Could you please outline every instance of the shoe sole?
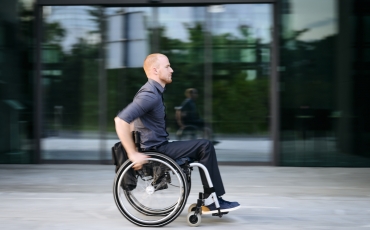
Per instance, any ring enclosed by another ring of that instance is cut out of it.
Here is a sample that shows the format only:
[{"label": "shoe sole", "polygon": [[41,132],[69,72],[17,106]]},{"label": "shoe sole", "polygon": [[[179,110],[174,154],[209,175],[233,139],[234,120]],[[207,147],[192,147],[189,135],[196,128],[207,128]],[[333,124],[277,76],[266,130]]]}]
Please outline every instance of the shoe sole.
[{"label": "shoe sole", "polygon": [[[213,214],[218,213],[218,210],[210,211],[207,207],[203,206],[202,206],[202,214]],[[240,208],[240,206],[238,206],[233,208],[227,209],[221,209],[220,212],[222,213],[234,211]]]}]

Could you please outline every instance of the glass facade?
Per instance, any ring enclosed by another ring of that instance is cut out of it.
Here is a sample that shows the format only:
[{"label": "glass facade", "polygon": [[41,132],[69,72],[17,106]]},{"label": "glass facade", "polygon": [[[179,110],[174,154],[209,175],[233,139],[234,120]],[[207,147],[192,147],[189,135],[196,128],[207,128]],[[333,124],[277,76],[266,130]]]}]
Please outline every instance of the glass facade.
[{"label": "glass facade", "polygon": [[99,89],[99,80],[103,67],[101,40],[101,7],[83,6],[44,6],[43,11],[43,18],[42,63],[42,123],[41,160],[100,160],[109,159],[105,151],[101,151],[105,140],[101,135],[100,124],[100,110],[99,97],[103,96]]},{"label": "glass facade", "polygon": [[[267,162],[271,161],[271,143],[269,121],[269,94],[272,15],[272,6],[268,4],[242,5],[237,4],[214,7],[109,7],[79,6],[47,6],[43,7],[44,17],[44,26],[42,52],[43,121],[42,160],[110,160],[109,147],[118,141],[115,133],[113,119],[118,112],[131,102],[136,92],[147,80],[142,67],[143,60],[150,53],[160,52],[168,56],[174,71],[172,84],[166,87],[165,100],[167,111],[167,130],[170,134],[170,140],[177,140],[179,127],[176,117],[176,108],[181,105],[185,98],[185,91],[190,88],[196,88],[199,94],[197,101],[198,112],[207,125],[208,137],[220,141],[216,146],[220,161],[248,161]],[[202,137],[203,133],[199,132],[194,138]]]},{"label": "glass facade", "polygon": [[316,0],[283,0],[281,11],[281,25],[279,51],[280,55],[280,130],[280,153],[281,165],[300,166],[370,166],[369,108],[366,101],[369,96],[368,88],[370,84],[368,76],[369,72],[369,19],[370,11],[365,1],[342,1],[330,0],[326,1]]},{"label": "glass facade", "polygon": [[[141,64],[148,53],[159,52],[168,56],[174,71],[172,84],[168,85],[164,96],[167,113],[167,125],[171,140],[188,138],[179,134],[179,125],[177,113],[184,100],[186,89],[196,89],[198,93],[196,104],[200,117],[206,122],[206,132],[197,132],[189,138],[210,138],[220,142],[215,146],[219,161],[270,164],[276,159],[275,164],[286,166],[329,166],[370,167],[370,122],[366,120],[370,114],[367,104],[369,80],[370,44],[370,13],[365,0],[278,0],[274,3],[252,3],[207,5],[197,6],[184,3],[180,6],[143,5],[114,7],[93,5],[67,6],[42,6],[41,22],[35,21],[34,0],[2,0],[0,7],[0,163],[65,162],[87,162],[107,163],[111,161],[110,147],[118,140],[115,132],[113,119],[117,112],[130,103],[137,90],[147,81]],[[278,140],[273,140],[273,119],[278,119]],[[37,25],[41,26],[41,37],[38,44],[35,38]],[[40,60],[34,61],[35,49],[40,44]],[[41,105],[37,104],[34,92],[41,92]],[[38,75],[42,86],[34,88],[34,81]],[[271,108],[278,108],[279,117],[274,117]],[[41,131],[40,140],[34,138],[37,129]],[[34,151],[39,140],[42,152]],[[100,2],[91,0],[92,4],[108,4],[109,1]],[[272,63],[275,58],[278,64],[276,72]],[[276,95],[279,99],[277,106],[272,104]],[[273,87],[278,80],[278,96]],[[41,66],[40,73],[35,71],[38,62]],[[35,127],[38,118],[42,123]],[[273,145],[280,147],[274,152]],[[35,111],[36,103],[41,109]]]},{"label": "glass facade", "polygon": [[5,163],[30,163],[34,162],[33,142],[33,108],[34,104],[33,97],[33,79],[34,75],[33,68],[33,46],[34,42],[33,37],[33,25],[34,21],[32,1],[22,1],[2,0],[0,3],[0,164]]}]

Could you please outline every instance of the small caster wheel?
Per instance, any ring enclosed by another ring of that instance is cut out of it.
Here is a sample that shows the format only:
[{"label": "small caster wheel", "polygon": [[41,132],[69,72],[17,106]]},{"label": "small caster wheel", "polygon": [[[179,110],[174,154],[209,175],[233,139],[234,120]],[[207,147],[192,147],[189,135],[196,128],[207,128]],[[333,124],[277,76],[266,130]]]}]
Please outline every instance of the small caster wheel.
[{"label": "small caster wheel", "polygon": [[190,212],[189,212],[187,216],[187,221],[189,225],[189,226],[194,227],[196,227],[200,225],[201,221],[201,216],[202,215],[198,214],[196,216],[194,211]]},{"label": "small caster wheel", "polygon": [[188,209],[188,213],[193,212],[191,211],[195,211],[196,205],[195,203],[194,203],[190,205]]},{"label": "small caster wheel", "polygon": [[[193,212],[197,209],[196,208],[197,204],[194,203],[190,205],[188,209],[188,213]],[[202,215],[202,209],[200,209],[200,215]]]}]

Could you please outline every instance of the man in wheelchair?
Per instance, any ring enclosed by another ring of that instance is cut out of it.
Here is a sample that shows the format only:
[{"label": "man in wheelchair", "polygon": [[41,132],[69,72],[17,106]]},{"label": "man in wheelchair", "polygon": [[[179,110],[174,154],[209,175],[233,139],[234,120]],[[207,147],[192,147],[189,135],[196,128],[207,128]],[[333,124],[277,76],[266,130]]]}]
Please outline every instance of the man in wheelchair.
[{"label": "man in wheelchair", "polygon": [[[193,159],[204,165],[207,169],[210,175],[219,203],[221,210],[226,212],[241,205],[237,202],[231,202],[223,200],[221,196],[225,194],[225,191],[219,169],[215,150],[211,141],[204,139],[197,139],[185,141],[177,141],[169,142],[165,121],[165,107],[163,101],[163,94],[166,84],[171,84],[173,70],[170,65],[168,58],[164,54],[149,54],[142,65],[149,81],[136,93],[132,103],[119,112],[115,119],[115,126],[117,134],[127,154],[130,161],[134,163],[133,168],[136,170],[144,171],[148,156],[144,153],[137,150],[131,134],[133,130],[140,132],[140,148],[144,151],[154,151],[162,153],[173,159],[188,158]],[[199,169],[204,191],[204,204],[209,211],[215,211],[216,207],[213,201],[209,196],[212,192],[208,185],[206,177],[203,171]],[[171,180],[170,176],[163,173],[157,178],[153,182],[157,190],[161,189],[165,189],[167,185],[166,181]]]}]

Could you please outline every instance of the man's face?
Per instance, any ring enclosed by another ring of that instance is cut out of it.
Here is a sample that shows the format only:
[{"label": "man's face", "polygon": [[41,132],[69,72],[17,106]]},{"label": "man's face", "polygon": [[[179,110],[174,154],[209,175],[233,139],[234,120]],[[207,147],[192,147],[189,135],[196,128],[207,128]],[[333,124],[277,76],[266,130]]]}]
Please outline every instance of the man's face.
[{"label": "man's face", "polygon": [[174,72],[170,65],[168,58],[165,56],[160,56],[158,61],[159,63],[158,72],[159,76],[159,80],[163,83],[166,84],[170,84],[172,81],[172,73]]},{"label": "man's face", "polygon": [[197,90],[194,90],[191,94],[191,98],[195,100],[198,98],[198,94]]}]

